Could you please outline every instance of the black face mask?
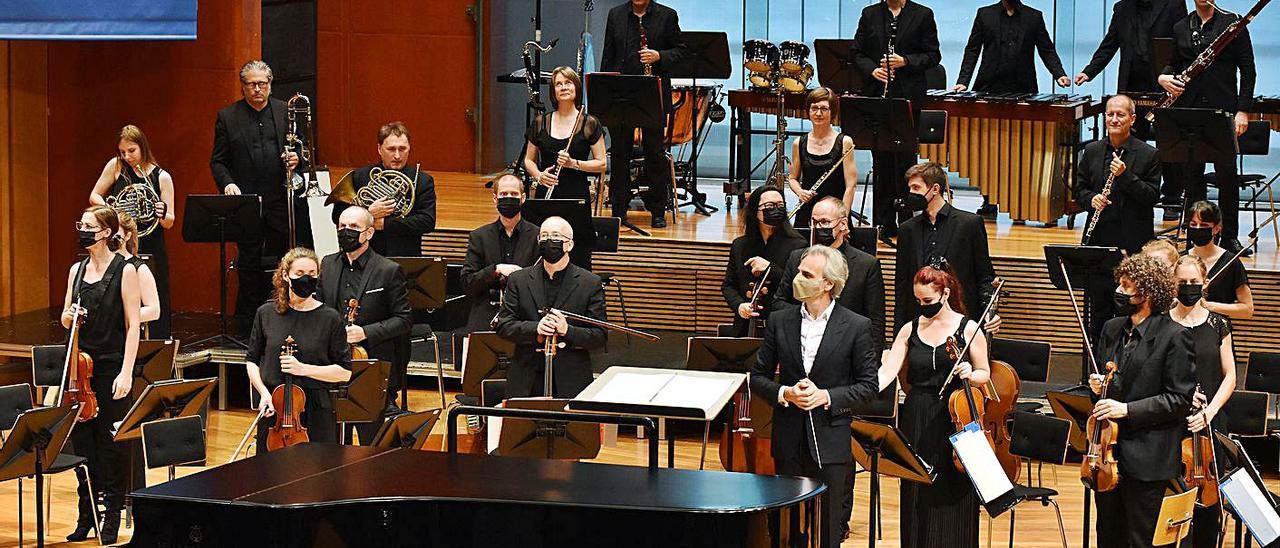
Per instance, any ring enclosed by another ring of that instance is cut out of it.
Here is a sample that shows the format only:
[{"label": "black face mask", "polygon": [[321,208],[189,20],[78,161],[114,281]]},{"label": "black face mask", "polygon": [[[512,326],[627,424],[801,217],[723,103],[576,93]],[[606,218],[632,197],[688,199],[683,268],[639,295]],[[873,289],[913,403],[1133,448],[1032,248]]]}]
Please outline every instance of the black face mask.
[{"label": "black face mask", "polygon": [[519,197],[506,196],[508,197],[498,197],[496,208],[501,216],[509,219],[514,217],[521,212],[521,205]]},{"label": "black face mask", "polygon": [[904,199],[902,205],[904,210],[911,213],[915,213],[923,211],[927,208],[929,201],[925,195],[911,192],[909,192]]},{"label": "black face mask", "polygon": [[340,249],[344,252],[349,253],[353,252],[361,247],[362,243],[360,240],[360,231],[350,228],[344,228],[337,231],[337,238]]},{"label": "black face mask", "polygon": [[96,244],[99,240],[97,237],[97,231],[78,230],[78,244],[80,248],[86,249]]},{"label": "black face mask", "polygon": [[297,297],[305,299],[315,294],[319,284],[319,278],[307,274],[297,278],[289,278],[290,289]]},{"label": "black face mask", "polygon": [[544,261],[551,263],[555,263],[561,260],[566,254],[563,241],[552,239],[547,239],[539,241],[539,246],[540,254]]},{"label": "black face mask", "polygon": [[771,208],[763,211],[763,217],[765,224],[774,227],[782,226],[787,221],[787,214],[784,208],[779,207],[777,208]]},{"label": "black face mask", "polygon": [[943,307],[943,302],[940,300],[934,303],[920,305],[920,312],[923,317],[932,319],[940,313]]},{"label": "black face mask", "polygon": [[1177,297],[1179,302],[1185,306],[1189,307],[1193,306],[1203,298],[1203,285],[1197,283],[1193,284],[1179,284]]},{"label": "black face mask", "polygon": [[1207,245],[1213,240],[1212,227],[1189,227],[1187,230],[1188,238],[1194,246],[1199,247]]},{"label": "black face mask", "polygon": [[825,227],[823,228],[813,228],[814,242],[816,245],[829,246],[834,245],[836,238],[833,227]]},{"label": "black face mask", "polygon": [[1139,305],[1131,302],[1131,296],[1118,290],[1113,293],[1113,303],[1115,312],[1118,317],[1132,316],[1137,310]]}]

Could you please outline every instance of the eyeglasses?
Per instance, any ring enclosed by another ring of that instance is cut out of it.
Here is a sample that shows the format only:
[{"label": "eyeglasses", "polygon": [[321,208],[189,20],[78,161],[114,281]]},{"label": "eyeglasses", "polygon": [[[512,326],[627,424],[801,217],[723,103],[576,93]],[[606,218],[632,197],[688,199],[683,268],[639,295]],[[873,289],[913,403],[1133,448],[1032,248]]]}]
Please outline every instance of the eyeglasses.
[{"label": "eyeglasses", "polygon": [[243,82],[242,80],[242,85],[248,88],[256,89],[261,88],[266,88],[270,86],[270,81]]},{"label": "eyeglasses", "polygon": [[102,230],[102,228],[96,225],[89,224],[82,222],[76,222],[74,227],[78,230],[92,231],[95,232]]},{"label": "eyeglasses", "polygon": [[830,108],[826,106],[814,105],[809,107],[810,112],[829,112]]},{"label": "eyeglasses", "polygon": [[557,233],[544,233],[539,235],[539,241],[558,241],[563,242],[568,240],[564,235]]},{"label": "eyeglasses", "polygon": [[815,228],[835,228],[839,223],[839,219],[833,220],[829,220],[819,219],[813,218],[815,219],[811,219],[812,223]]},{"label": "eyeglasses", "polygon": [[780,202],[774,202],[776,203],[761,204],[758,208],[762,211],[766,211],[778,209],[782,209],[786,206]]}]

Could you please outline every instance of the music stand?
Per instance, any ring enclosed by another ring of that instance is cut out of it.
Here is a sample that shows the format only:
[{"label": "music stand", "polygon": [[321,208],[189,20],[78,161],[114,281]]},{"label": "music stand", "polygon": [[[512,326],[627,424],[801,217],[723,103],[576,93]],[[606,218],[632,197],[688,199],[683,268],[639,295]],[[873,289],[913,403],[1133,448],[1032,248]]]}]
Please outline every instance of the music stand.
[{"label": "music stand", "polygon": [[[262,234],[261,198],[256,195],[193,194],[186,197],[182,231],[183,240],[188,243],[219,243],[219,268],[220,284],[219,319],[220,331],[218,335],[199,340],[190,344],[195,345],[212,340],[228,342],[245,349],[247,344],[228,334],[226,312],[227,288],[227,275],[226,242],[231,241],[239,243],[250,243],[260,241]],[[249,265],[251,269],[259,265]],[[237,267],[244,268],[245,264]]]},{"label": "music stand", "polygon": [[[600,423],[570,422],[534,419],[520,419],[508,417],[503,419],[497,454],[509,457],[540,458],[568,460],[593,459],[600,453]],[[563,411],[570,400],[546,398],[513,398],[506,401],[506,408],[552,411]]]},{"label": "music stand", "polygon": [[918,138],[910,101],[905,99],[851,96],[842,96],[840,100],[841,125],[845,134],[851,136],[857,148],[878,152],[911,153],[918,151]]},{"label": "music stand", "polygon": [[1119,248],[1095,246],[1046,244],[1044,250],[1049,279],[1055,288],[1066,290],[1075,310],[1079,315],[1079,322],[1085,348],[1082,356],[1081,383],[1084,384],[1087,380],[1093,358],[1093,349],[1087,336],[1092,319],[1092,310],[1087,297],[1083,307],[1078,306],[1074,290],[1077,286],[1084,290],[1088,286],[1078,286],[1070,280],[1083,277],[1087,280],[1095,276],[1110,276],[1112,272],[1119,264],[1123,256]]},{"label": "music stand", "polygon": [[208,400],[218,379],[212,377],[201,379],[177,379],[158,382],[147,386],[123,418],[113,437],[113,441],[118,442],[141,439],[141,424],[157,420],[175,418],[197,414]]},{"label": "music stand", "polygon": [[[749,374],[756,361],[759,348],[762,343],[761,338],[711,337],[690,337],[687,341],[686,369],[691,370]],[[699,470],[704,468],[711,421],[705,421],[704,432],[702,443]],[[729,417],[736,415],[736,398],[728,400]],[[726,449],[728,462],[733,462],[733,444],[729,444]],[[738,393],[750,395],[749,383],[744,382]],[[673,436],[672,432],[668,431],[667,436]]]},{"label": "music stand", "polygon": [[515,343],[500,337],[496,332],[484,331],[469,334],[467,350],[463,365],[462,391],[465,395],[479,398],[482,394],[481,386],[483,381],[494,379],[505,379],[515,353]]},{"label": "music stand", "polygon": [[178,341],[173,339],[156,340],[148,339],[139,341],[135,366],[135,380],[132,394],[135,401],[140,397],[141,393],[147,385],[173,378],[175,361],[179,345]]},{"label": "music stand", "polygon": [[[649,130],[659,130],[665,127],[666,119],[661,80],[653,76],[615,74],[611,73],[591,73],[586,76],[587,102],[589,114],[596,116],[604,127],[641,128]],[[648,232],[621,218],[621,225],[639,234],[649,236]]]},{"label": "music stand", "polygon": [[864,86],[864,76],[857,68],[852,50],[853,40],[847,39],[815,39],[814,44],[818,81],[822,86],[830,88],[838,95],[852,94]]},{"label": "music stand", "polygon": [[[1047,391],[1046,396],[1054,415],[1071,423],[1068,438],[1070,447],[1083,455],[1087,450],[1087,438],[1085,432],[1086,425],[1095,405],[1089,392],[1081,394],[1054,391]],[[1092,498],[1092,490],[1086,485],[1083,492],[1083,546],[1088,546],[1090,533]]]},{"label": "music stand", "polygon": [[[704,136],[700,119],[697,79],[729,79],[732,73],[727,33],[706,31],[682,31],[681,36],[686,46],[686,57],[666,69],[668,78],[691,78],[692,88],[676,89],[685,99],[691,101],[692,144],[688,158],[685,162],[691,176],[681,179],[688,183],[684,189],[690,197],[689,201],[681,205],[694,205],[695,211],[707,217],[719,209],[706,203],[706,194],[697,190],[697,166],[701,148],[699,144]],[[668,126],[667,142],[671,142],[675,123],[671,122]]]},{"label": "music stand", "polygon": [[62,451],[75,424],[79,404],[69,406],[36,408],[20,414],[4,444],[0,448],[0,482],[35,475],[37,536],[38,546],[44,546],[44,532],[45,500],[44,473]]},{"label": "music stand", "polygon": [[[436,257],[387,257],[400,265],[405,276],[407,293],[413,317],[413,322],[444,306],[446,301],[446,264],[443,258]],[[428,330],[431,334],[426,340],[432,341],[437,367],[437,379],[439,396],[442,406],[445,399],[443,364],[439,339],[433,330]],[[408,397],[407,366],[401,370],[397,364],[393,364],[393,372],[396,376],[400,389],[403,408],[408,410]]]},{"label": "music stand", "polygon": [[[364,360],[352,360],[351,377],[349,381],[337,389],[333,402],[336,421],[339,425],[339,444],[346,444],[346,424],[371,423],[379,419],[386,408],[388,379],[391,367],[390,362],[384,360],[366,359]],[[362,438],[361,443],[367,443]]]},{"label": "music stand", "polygon": [[557,216],[566,220],[573,231],[574,251],[571,255],[583,253],[589,258],[594,250],[596,242],[595,226],[587,199],[526,199],[521,210],[523,219],[539,227],[548,217]]},{"label": "music stand", "polygon": [[[1235,134],[1232,115],[1221,110],[1197,108],[1166,108],[1150,112],[1147,117],[1154,116],[1153,129],[1161,160],[1168,163],[1200,162],[1209,163],[1234,163],[1239,151],[1239,145]],[[1181,231],[1187,219],[1181,219],[1174,229],[1174,240],[1181,240]],[[1187,211],[1186,193],[1184,193],[1182,215]]]},{"label": "music stand", "polygon": [[[868,535],[869,545],[873,548],[876,544],[876,528],[880,494],[879,479],[880,474],[930,486],[935,475],[931,465],[927,463],[913,450],[903,434],[894,426],[861,420],[854,418],[850,425],[853,441],[852,447],[854,460],[862,467],[870,472],[869,480],[871,485],[869,508]],[[840,501],[830,501],[836,505]]]},{"label": "music stand", "polygon": [[384,422],[375,436],[371,445],[376,448],[408,448],[414,450],[424,450],[429,435],[441,414],[441,409],[432,409],[426,411],[402,414],[388,421]]}]

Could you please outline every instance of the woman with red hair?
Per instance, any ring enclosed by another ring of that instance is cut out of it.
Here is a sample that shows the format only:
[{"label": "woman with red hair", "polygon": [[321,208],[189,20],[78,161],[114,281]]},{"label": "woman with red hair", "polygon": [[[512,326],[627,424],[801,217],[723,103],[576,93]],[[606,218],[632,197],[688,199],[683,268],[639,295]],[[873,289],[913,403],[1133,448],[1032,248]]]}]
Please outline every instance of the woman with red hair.
[{"label": "woman with red hair", "polygon": [[[894,378],[900,378],[907,394],[899,421],[899,426],[917,453],[934,468],[938,478],[929,486],[903,482],[901,493],[901,537],[903,547],[978,546],[978,501],[970,480],[951,464],[952,449],[948,437],[956,432],[950,418],[946,399],[937,395],[954,371],[949,387],[958,389],[961,379],[967,379],[974,387],[988,383],[987,342],[977,323],[967,317],[961,285],[946,265],[929,265],[916,272],[912,285],[914,297],[919,305],[920,315],[901,327],[879,372],[880,389],[888,386]],[[947,342],[953,337],[959,350],[972,340],[966,355],[957,365],[947,352]]]}]

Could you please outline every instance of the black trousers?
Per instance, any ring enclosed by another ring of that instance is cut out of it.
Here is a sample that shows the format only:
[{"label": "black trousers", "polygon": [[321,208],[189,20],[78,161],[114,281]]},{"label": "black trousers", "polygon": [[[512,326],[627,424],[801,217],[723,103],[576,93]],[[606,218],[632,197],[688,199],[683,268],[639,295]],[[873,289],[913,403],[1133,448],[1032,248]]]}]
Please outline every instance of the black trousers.
[{"label": "black trousers", "polygon": [[[641,130],[643,155],[645,164],[645,174],[649,181],[649,191],[641,194],[646,206],[654,218],[663,215],[668,204],[668,193],[673,184],[671,177],[671,167],[667,161],[662,128],[646,128]],[[630,167],[634,144],[634,128],[621,126],[608,127],[610,138],[610,200],[613,217],[625,218],[633,186]]]},{"label": "black trousers", "polygon": [[848,520],[845,516],[844,507],[845,491],[849,489],[850,463],[830,463],[818,465],[805,449],[801,458],[793,460],[776,459],[776,472],[780,475],[801,476],[818,480],[826,484],[827,488],[822,500],[823,547],[838,547],[841,543],[844,533],[848,528]]},{"label": "black trousers", "polygon": [[[113,442],[112,425],[123,419],[132,403],[129,397],[118,400],[113,399],[111,386],[115,376],[110,367],[103,367],[89,382],[98,401],[99,412],[97,417],[78,424],[73,428],[70,439],[72,447],[70,452],[86,458],[91,482],[95,491],[94,498],[100,498],[108,511],[118,511],[123,507],[130,470],[128,444]],[[90,495],[88,486],[82,477],[77,490],[82,500]],[[82,518],[91,519],[91,515],[83,515],[89,508],[82,506]],[[115,371],[119,371],[117,359]]]},{"label": "black trousers", "polygon": [[[270,272],[275,269],[279,260],[289,248],[287,206],[283,200],[263,201],[262,210],[263,215],[262,239],[255,241],[237,243],[236,265],[238,284],[235,312],[236,317],[244,323],[251,323],[257,308],[269,298],[272,287]],[[296,245],[300,247],[314,248],[313,237],[310,225],[309,210],[305,199],[296,199],[294,212]]]},{"label": "black trousers", "polygon": [[[1237,165],[1232,161],[1213,163],[1218,189],[1218,204],[1222,213],[1222,242],[1226,243],[1238,239],[1239,224],[1239,200],[1240,192]],[[1207,199],[1207,186],[1204,176],[1206,163],[1183,163],[1176,166],[1176,173],[1173,179],[1181,181],[1176,191],[1186,193],[1184,213],[1184,219],[1189,220],[1187,213],[1191,204]]]},{"label": "black trousers", "polygon": [[899,212],[895,204],[896,200],[905,196],[907,192],[906,170],[918,161],[918,153],[873,152],[873,202],[872,219],[875,226],[882,227],[883,235],[896,237],[899,220]]},{"label": "black trousers", "polygon": [[1097,516],[1096,529],[1099,548],[1131,548],[1151,546],[1158,516],[1165,490],[1169,485],[1169,481],[1145,482],[1128,478],[1122,474],[1118,486],[1110,492],[1095,493]]},{"label": "black trousers", "polygon": [[1223,507],[1219,504],[1211,507],[1196,507],[1193,512],[1192,529],[1190,535],[1192,548],[1217,548],[1217,542],[1223,519]]}]

